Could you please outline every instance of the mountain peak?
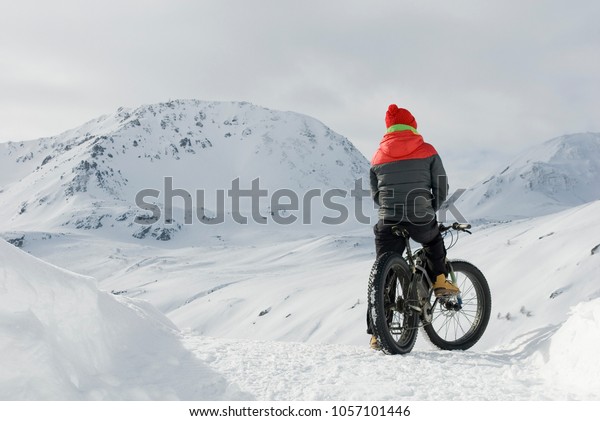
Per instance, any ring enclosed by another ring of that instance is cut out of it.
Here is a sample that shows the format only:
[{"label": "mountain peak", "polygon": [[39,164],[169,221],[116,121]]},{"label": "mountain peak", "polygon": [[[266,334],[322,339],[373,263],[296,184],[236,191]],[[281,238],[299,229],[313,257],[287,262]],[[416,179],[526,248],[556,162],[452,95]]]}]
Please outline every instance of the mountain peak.
[{"label": "mountain peak", "polygon": [[314,118],[293,112],[272,110],[244,102],[212,102],[193,100],[176,100],[132,108],[121,107],[113,113],[105,115],[56,136],[15,144],[0,144],[0,162],[5,171],[0,172],[0,198],[6,205],[0,211],[0,218],[12,227],[36,225],[53,218],[52,226],[72,226],[93,229],[117,223],[128,224],[139,209],[134,206],[136,194],[145,189],[163,190],[166,176],[172,178],[174,187],[192,193],[202,190],[213,199],[216,191],[230,189],[234,180],[239,180],[241,189],[248,189],[253,180],[258,179],[262,189],[287,189],[298,192],[314,189],[352,189],[356,179],[365,178],[369,167],[368,161],[349,141]]},{"label": "mountain peak", "polygon": [[510,219],[537,216],[556,212],[564,209],[600,199],[600,190],[597,186],[597,181],[600,177],[600,133],[576,133],[555,138],[527,150],[508,164],[468,190],[456,204],[467,219]]}]

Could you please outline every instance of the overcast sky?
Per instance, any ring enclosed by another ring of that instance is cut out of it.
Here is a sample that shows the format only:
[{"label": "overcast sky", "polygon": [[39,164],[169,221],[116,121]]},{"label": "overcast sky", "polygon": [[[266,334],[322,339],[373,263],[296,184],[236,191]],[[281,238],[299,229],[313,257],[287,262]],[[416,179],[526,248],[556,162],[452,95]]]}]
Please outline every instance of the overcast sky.
[{"label": "overcast sky", "polygon": [[600,1],[457,0],[367,1],[310,0],[66,1],[0,1],[0,141],[25,140],[56,134],[123,106],[130,107],[175,99],[246,101],[270,108],[309,114],[350,139],[370,159],[384,131],[384,113],[391,102],[412,110],[426,139],[438,149],[453,180],[462,185],[504,163],[524,148],[566,133],[600,130]]}]

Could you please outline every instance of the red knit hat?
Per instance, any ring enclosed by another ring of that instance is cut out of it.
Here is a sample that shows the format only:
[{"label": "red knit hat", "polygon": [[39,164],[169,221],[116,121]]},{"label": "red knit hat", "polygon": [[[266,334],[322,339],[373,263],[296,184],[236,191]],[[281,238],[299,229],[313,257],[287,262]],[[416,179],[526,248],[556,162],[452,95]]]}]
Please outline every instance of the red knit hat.
[{"label": "red knit hat", "polygon": [[391,104],[388,108],[385,119],[387,129],[388,127],[398,124],[402,124],[409,125],[416,129],[417,129],[417,123],[413,115],[407,110],[402,108],[398,108],[396,104]]}]

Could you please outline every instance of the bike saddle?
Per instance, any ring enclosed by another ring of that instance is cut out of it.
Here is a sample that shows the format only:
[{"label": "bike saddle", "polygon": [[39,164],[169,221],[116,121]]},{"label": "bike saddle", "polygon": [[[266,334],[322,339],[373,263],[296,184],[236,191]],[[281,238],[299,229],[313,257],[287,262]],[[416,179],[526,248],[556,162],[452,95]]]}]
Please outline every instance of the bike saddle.
[{"label": "bike saddle", "polygon": [[410,235],[409,234],[407,230],[399,224],[396,224],[391,227],[391,229],[392,233],[397,236],[400,236],[404,237],[408,239]]}]

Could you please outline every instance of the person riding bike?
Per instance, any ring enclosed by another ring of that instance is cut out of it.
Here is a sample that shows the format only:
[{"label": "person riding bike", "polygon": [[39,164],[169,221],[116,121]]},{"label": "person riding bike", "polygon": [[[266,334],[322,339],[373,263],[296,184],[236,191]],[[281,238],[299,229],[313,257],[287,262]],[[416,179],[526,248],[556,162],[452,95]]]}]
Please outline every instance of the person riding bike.
[{"label": "person riding bike", "polygon": [[[440,157],[433,146],[424,142],[423,138],[417,131],[417,123],[413,115],[407,110],[391,103],[386,113],[385,120],[387,131],[371,161],[370,180],[372,198],[379,207],[378,215],[379,219],[374,228],[376,252],[378,257],[387,252],[392,251],[402,254],[406,246],[404,237],[394,235],[391,229],[393,225],[398,224],[407,231],[412,239],[422,244],[431,263],[430,272],[435,280],[433,285],[434,293],[437,297],[456,295],[460,293],[459,288],[447,280],[446,259],[446,250],[437,222],[436,213],[446,199],[448,191],[447,176]],[[371,323],[367,316],[368,329],[367,333],[371,334],[371,347],[377,349],[377,338],[372,335]]]}]

